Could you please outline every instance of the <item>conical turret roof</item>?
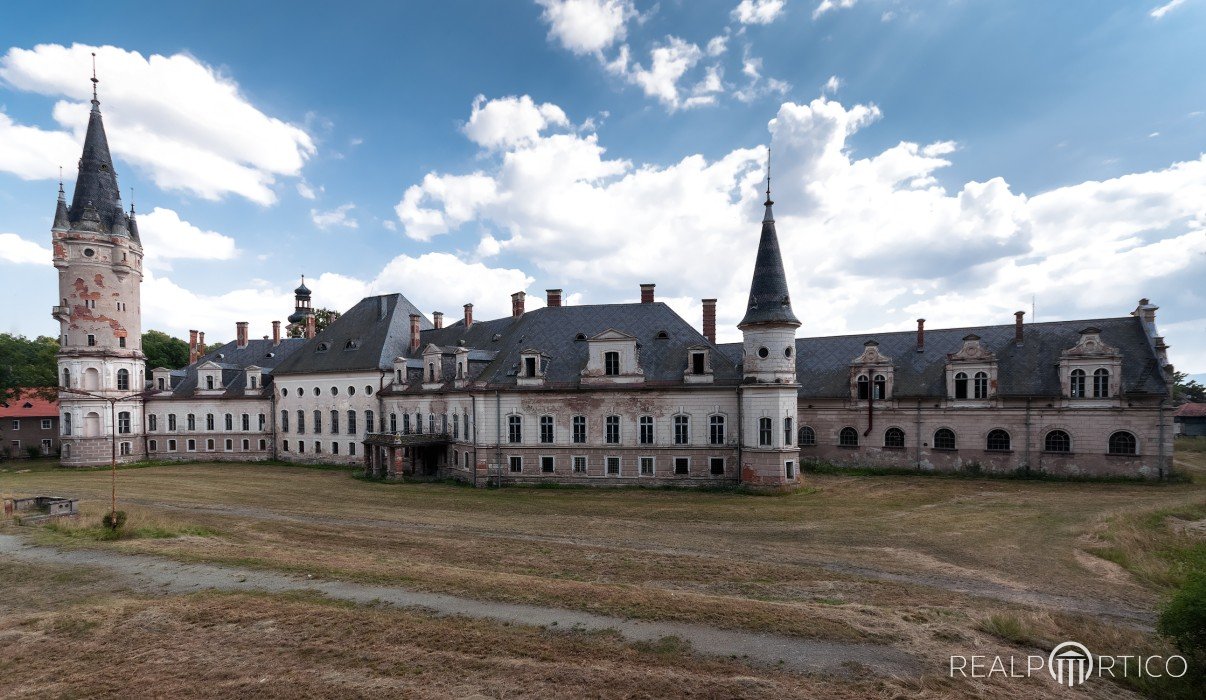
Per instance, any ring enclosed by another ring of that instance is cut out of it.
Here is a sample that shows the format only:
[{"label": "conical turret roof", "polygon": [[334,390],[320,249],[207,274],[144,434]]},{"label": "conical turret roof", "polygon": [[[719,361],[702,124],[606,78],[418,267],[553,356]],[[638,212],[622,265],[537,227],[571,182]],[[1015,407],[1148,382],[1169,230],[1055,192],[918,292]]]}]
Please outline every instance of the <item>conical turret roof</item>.
[{"label": "conical turret roof", "polygon": [[765,211],[746,313],[738,327],[743,328],[750,325],[767,324],[781,324],[797,326],[802,325],[792,311],[787,283],[772,210],[773,202],[769,197],[769,187],[765,204]]},{"label": "conical turret roof", "polygon": [[124,219],[117,180],[99,107],[99,101],[94,98],[88,124],[71,206],[69,210],[69,222],[74,226],[82,220],[85,210],[90,207],[95,210],[103,230],[109,231],[120,218]]}]

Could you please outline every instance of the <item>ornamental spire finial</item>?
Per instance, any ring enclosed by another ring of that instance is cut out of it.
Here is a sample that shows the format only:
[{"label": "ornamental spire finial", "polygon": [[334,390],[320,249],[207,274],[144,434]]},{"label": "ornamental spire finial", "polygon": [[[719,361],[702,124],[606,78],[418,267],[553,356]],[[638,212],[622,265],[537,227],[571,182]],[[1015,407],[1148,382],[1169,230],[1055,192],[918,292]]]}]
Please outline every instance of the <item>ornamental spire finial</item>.
[{"label": "ornamental spire finial", "polygon": [[96,68],[96,53],[92,51],[92,67],[93,69],[91,81],[93,84],[93,93],[92,102],[95,106],[99,104],[97,93],[97,86],[99,81],[97,77]]},{"label": "ornamental spire finial", "polygon": [[766,195],[767,195],[765,204],[769,205],[773,204],[771,197],[771,149],[768,144],[767,155],[767,175],[766,179],[767,183]]}]

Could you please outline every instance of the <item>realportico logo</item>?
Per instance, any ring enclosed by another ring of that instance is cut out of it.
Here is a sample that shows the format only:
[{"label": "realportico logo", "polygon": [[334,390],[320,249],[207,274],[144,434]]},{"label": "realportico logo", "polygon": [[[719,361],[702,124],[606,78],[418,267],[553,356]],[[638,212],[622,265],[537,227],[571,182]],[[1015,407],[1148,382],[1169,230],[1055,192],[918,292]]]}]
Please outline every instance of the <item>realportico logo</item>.
[{"label": "realportico logo", "polygon": [[1028,655],[1021,664],[1014,656],[954,655],[950,657],[950,677],[989,678],[996,676],[1012,678],[1028,678],[1045,670],[1056,683],[1071,688],[1084,683],[1096,673],[1097,677],[1182,677],[1188,672],[1188,661],[1182,656],[1099,655],[1095,657],[1086,646],[1074,641],[1066,641],[1054,647],[1048,656]]}]

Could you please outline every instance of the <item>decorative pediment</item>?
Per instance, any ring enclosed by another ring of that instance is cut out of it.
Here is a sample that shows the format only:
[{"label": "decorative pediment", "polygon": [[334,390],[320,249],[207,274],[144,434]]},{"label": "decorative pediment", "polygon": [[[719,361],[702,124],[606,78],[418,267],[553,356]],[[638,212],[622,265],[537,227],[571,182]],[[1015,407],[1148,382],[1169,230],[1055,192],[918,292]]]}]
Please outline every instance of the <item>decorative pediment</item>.
[{"label": "decorative pediment", "polygon": [[635,340],[635,337],[612,328],[608,328],[602,332],[590,338],[591,341],[608,341],[631,340]]},{"label": "decorative pediment", "polygon": [[1100,337],[1101,329],[1094,327],[1089,327],[1080,331],[1080,339],[1074,347],[1064,350],[1061,354],[1061,358],[1113,358],[1119,356],[1119,351],[1115,348],[1104,343]]},{"label": "decorative pediment", "polygon": [[851,365],[891,365],[893,361],[890,357],[883,355],[878,348],[878,341],[870,340],[864,343],[864,351],[852,361]]},{"label": "decorative pediment", "polygon": [[433,343],[429,343],[422,351],[421,355],[425,356],[433,354],[441,354],[442,352],[441,348],[437,345]]},{"label": "decorative pediment", "polygon": [[973,334],[969,334],[963,338],[963,346],[958,352],[948,355],[949,360],[953,362],[964,362],[985,363],[995,362],[995,354],[983,347],[980,336]]},{"label": "decorative pediment", "polygon": [[212,361],[206,361],[206,362],[198,366],[198,370],[215,370],[219,371],[222,369],[220,365]]}]

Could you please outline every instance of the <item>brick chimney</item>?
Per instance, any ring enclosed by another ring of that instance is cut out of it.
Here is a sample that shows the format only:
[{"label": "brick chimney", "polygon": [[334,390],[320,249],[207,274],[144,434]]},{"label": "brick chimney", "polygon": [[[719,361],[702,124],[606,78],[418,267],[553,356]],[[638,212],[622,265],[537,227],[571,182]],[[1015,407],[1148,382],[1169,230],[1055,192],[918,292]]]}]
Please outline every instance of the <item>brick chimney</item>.
[{"label": "brick chimney", "polygon": [[1024,335],[1023,327],[1025,311],[1017,311],[1015,314],[1015,342],[1018,346],[1023,345]]},{"label": "brick chimney", "polygon": [[433,311],[433,324],[436,329],[443,329],[443,313],[439,311]]},{"label": "brick chimney", "polygon": [[205,336],[205,332],[198,332],[198,357],[202,356],[206,353]]},{"label": "brick chimney", "polygon": [[925,333],[924,329],[925,319],[920,317],[917,321],[917,331],[916,352],[923,352],[925,344]]},{"label": "brick chimney", "polygon": [[420,344],[420,314],[410,314],[410,338],[409,349],[412,354],[418,351]]},{"label": "brick chimney", "polygon": [[278,319],[272,322],[272,338],[274,347],[279,346],[281,339],[281,323]]},{"label": "brick chimney", "polygon": [[198,330],[189,330],[189,365],[193,364],[197,359],[199,355],[198,352]]},{"label": "brick chimney", "polygon": [[716,343],[716,307],[717,299],[702,299],[703,336],[711,343]]},{"label": "brick chimney", "polygon": [[547,295],[546,300],[546,306],[551,308],[554,307],[562,307],[562,289],[549,289],[545,291]]},{"label": "brick chimney", "polygon": [[513,317],[517,317],[523,315],[525,308],[525,292],[521,291],[511,295],[512,301],[512,313]]},{"label": "brick chimney", "polygon": [[655,299],[655,293],[654,295],[655,283],[640,283],[641,297],[641,303],[646,304],[654,303]]},{"label": "brick chimney", "polygon": [[464,324],[466,329],[470,328],[473,323],[473,303],[468,303],[464,305]]},{"label": "brick chimney", "polygon": [[248,332],[249,322],[236,322],[236,342],[237,348],[241,349],[247,347],[249,339],[248,336]]},{"label": "brick chimney", "polygon": [[1139,317],[1142,321],[1149,335],[1155,335],[1155,328],[1156,312],[1159,307],[1150,303],[1149,299],[1145,298],[1139,300],[1137,309],[1131,313],[1133,315]]},{"label": "brick chimney", "polygon": [[316,336],[316,318],[314,314],[310,314],[306,316],[305,338],[312,339]]}]

